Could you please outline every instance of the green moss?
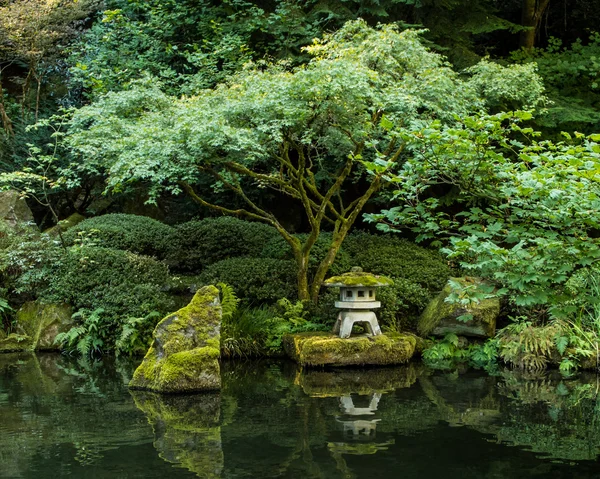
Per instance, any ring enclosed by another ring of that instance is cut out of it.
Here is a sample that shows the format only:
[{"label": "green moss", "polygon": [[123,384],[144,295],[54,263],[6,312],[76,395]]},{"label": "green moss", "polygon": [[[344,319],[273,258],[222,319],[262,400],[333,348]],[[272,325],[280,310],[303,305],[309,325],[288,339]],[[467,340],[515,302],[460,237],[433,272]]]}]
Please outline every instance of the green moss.
[{"label": "green moss", "polygon": [[25,334],[18,334],[14,333],[9,335],[4,339],[0,341],[0,352],[28,351],[33,350],[33,342],[31,337]]},{"label": "green moss", "polygon": [[416,340],[413,335],[399,334],[384,334],[376,336],[362,336],[343,339],[331,333],[301,333],[285,336],[283,340],[286,353],[301,365],[310,366],[319,366],[328,365],[335,366],[358,365],[378,365],[401,364],[407,362],[413,355],[415,348]]},{"label": "green moss", "polygon": [[154,333],[154,340],[142,363],[135,372],[129,387],[136,389],[146,389],[166,393],[220,389],[220,372],[218,359],[220,355],[220,334],[221,308],[219,304],[219,292],[215,286],[207,286],[200,289],[188,305],[176,312],[165,317],[156,327]]},{"label": "green moss", "polygon": [[58,224],[44,231],[47,234],[51,236],[59,236],[59,234],[68,230],[76,226],[85,220],[84,216],[78,213],[74,213],[65,219],[60,221]]},{"label": "green moss", "polygon": [[57,334],[68,331],[74,323],[71,318],[72,310],[67,304],[43,304],[39,302],[27,302],[17,312],[16,317],[18,328],[31,337],[33,347],[38,350],[58,350],[60,346],[53,344]]},{"label": "green moss", "polygon": [[362,286],[367,287],[388,286],[393,285],[393,280],[385,276],[375,275],[370,273],[360,272],[351,272],[329,278],[324,283],[325,286]]},{"label": "green moss", "polygon": [[[498,298],[483,299],[478,303],[463,305],[447,302],[446,298],[452,293],[452,286],[448,283],[439,295],[434,298],[420,316],[417,327],[420,336],[427,336],[431,334],[441,336],[450,333],[461,335],[480,337],[493,337],[495,333],[496,319],[500,311],[500,303]],[[453,278],[454,281],[472,284],[476,280],[472,278]],[[459,316],[469,314],[473,316],[472,320],[466,322],[457,320]]]}]

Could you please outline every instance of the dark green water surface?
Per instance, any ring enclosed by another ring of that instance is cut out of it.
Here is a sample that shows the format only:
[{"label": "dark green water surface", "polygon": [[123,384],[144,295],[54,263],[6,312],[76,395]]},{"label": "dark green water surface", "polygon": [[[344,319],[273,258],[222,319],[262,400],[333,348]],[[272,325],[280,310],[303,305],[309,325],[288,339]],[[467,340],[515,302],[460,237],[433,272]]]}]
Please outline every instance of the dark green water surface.
[{"label": "dark green water surface", "polygon": [[581,375],[567,380],[556,373],[532,375],[503,372],[493,376],[474,370],[431,371],[418,364],[388,369],[321,371],[300,371],[292,363],[259,361],[223,364],[223,391],[219,394],[162,397],[147,393],[129,392],[126,386],[137,363],[125,361],[80,362],[57,355],[0,355],[0,477],[51,478],[67,477],[86,478],[176,478],[180,477],[225,478],[521,478],[600,478],[600,383],[595,375]]}]

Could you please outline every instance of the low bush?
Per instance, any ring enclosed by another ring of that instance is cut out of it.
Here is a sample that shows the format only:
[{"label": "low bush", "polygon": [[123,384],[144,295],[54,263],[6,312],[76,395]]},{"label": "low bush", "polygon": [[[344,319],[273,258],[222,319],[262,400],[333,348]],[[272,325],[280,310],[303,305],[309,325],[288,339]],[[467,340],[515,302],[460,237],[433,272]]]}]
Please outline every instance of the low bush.
[{"label": "low bush", "polygon": [[66,244],[70,246],[82,241],[101,247],[112,248],[155,257],[163,260],[173,248],[178,249],[173,243],[175,239],[175,230],[170,226],[148,217],[128,214],[108,214],[87,219],[65,232],[64,237]]},{"label": "low bush", "polygon": [[391,235],[376,235],[365,233],[356,233],[349,236],[344,244],[345,249],[351,257],[354,264],[363,268],[364,271],[403,279],[418,284],[430,292],[436,292],[442,290],[451,274],[451,270],[446,261],[435,251],[424,248],[404,239]]},{"label": "low bush", "polygon": [[169,261],[178,270],[184,272],[196,272],[222,260],[235,257],[259,257],[265,245],[271,240],[279,235],[276,229],[266,224],[245,221],[232,217],[207,218],[199,221],[192,221],[175,226],[177,240],[174,243],[178,246],[173,249],[169,257]]},{"label": "low bush", "polygon": [[84,309],[92,311],[102,308],[104,315],[116,322],[128,317],[139,317],[155,311],[165,314],[173,309],[173,300],[162,290],[168,279],[168,268],[163,264],[150,257],[137,255],[130,252],[100,247],[72,247],[66,251],[61,261],[52,268],[49,277],[49,283],[45,290],[41,292],[42,299],[55,302],[64,302],[73,306],[75,310]]},{"label": "low bush", "polygon": [[246,305],[250,304],[259,305],[264,303],[271,304],[282,298],[293,298],[297,296],[296,281],[296,269],[294,263],[290,261],[265,258],[251,258],[242,257],[222,260],[209,266],[201,273],[199,278],[201,284],[210,284],[225,283],[233,288]]}]

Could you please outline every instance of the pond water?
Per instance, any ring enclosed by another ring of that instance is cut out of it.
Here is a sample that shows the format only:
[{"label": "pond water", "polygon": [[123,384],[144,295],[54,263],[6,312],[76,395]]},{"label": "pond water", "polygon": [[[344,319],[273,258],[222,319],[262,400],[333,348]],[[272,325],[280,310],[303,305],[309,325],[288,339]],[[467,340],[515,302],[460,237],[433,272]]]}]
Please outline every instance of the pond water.
[{"label": "pond water", "polygon": [[600,477],[600,383],[594,374],[565,379],[556,373],[524,375],[505,371],[492,376],[475,370],[431,371],[417,363],[398,368],[365,370],[301,371],[292,363],[261,361],[224,364],[222,393],[164,397],[128,390],[126,386],[138,362],[106,360],[93,363],[73,360],[56,354],[32,355],[0,355],[0,477],[56,477],[115,478],[119,477],[286,478],[516,478],[523,477],[592,478]]}]

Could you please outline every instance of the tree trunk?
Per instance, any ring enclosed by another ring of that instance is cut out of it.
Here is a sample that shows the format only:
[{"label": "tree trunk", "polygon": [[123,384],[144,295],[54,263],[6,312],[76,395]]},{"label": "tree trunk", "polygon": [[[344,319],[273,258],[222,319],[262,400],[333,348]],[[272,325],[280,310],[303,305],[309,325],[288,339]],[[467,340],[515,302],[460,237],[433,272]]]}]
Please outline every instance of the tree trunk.
[{"label": "tree trunk", "polygon": [[525,49],[531,50],[530,49],[534,48],[537,34],[543,15],[548,5],[550,0],[522,0],[522,9],[521,22],[524,27],[528,27],[527,30],[521,31],[520,42],[520,46]]},{"label": "tree trunk", "polygon": [[4,101],[4,95],[1,76],[0,77],[0,118],[3,128],[11,137],[14,133],[13,127],[12,122],[6,112]]},{"label": "tree trunk", "polygon": [[311,299],[309,290],[308,277],[309,270],[308,266],[309,262],[309,256],[304,254],[300,251],[300,255],[296,257],[296,261],[298,269],[297,276],[298,295],[298,299],[302,301],[309,300]]},{"label": "tree trunk", "polygon": [[317,304],[320,290],[322,284],[339,251],[344,240],[347,235],[349,227],[343,226],[338,233],[334,233],[330,247],[325,257],[319,265],[316,273],[310,288],[310,300]]}]

